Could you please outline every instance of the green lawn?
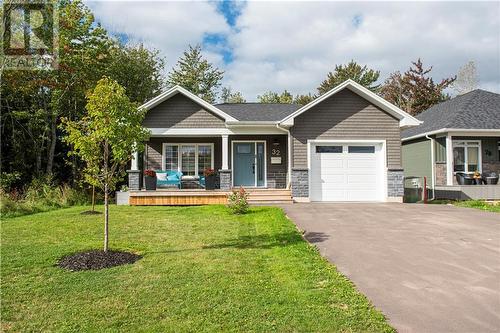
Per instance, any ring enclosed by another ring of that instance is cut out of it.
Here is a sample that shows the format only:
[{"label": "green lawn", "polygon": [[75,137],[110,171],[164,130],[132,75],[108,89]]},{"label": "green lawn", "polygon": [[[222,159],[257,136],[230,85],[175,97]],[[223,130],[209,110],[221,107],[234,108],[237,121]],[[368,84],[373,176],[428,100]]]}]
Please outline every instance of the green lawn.
[{"label": "green lawn", "polygon": [[294,226],[278,208],[258,207],[243,216],[231,216],[223,206],[190,207],[186,208],[112,206],[111,211],[111,248],[139,253],[144,257],[134,264],[97,271],[68,272],[54,266],[59,257],[78,251],[102,247],[102,216],[80,215],[87,207],[77,207],[3,220],[1,234],[2,265],[1,270],[1,299],[2,331],[54,331],[95,332],[99,331],[156,332],[218,331],[265,332],[271,331],[288,332],[393,332],[385,319],[354,286],[302,239]]},{"label": "green lawn", "polygon": [[473,208],[492,212],[500,212],[500,204],[499,202],[495,203],[489,203],[482,200],[467,200],[463,201],[445,200],[435,200],[433,201],[429,201],[429,203],[434,204],[452,204],[459,207]]},{"label": "green lawn", "polygon": [[453,203],[455,206],[473,208],[494,212],[500,212],[500,203],[493,204],[485,202],[486,201],[476,200],[469,200],[465,201],[457,201]]}]

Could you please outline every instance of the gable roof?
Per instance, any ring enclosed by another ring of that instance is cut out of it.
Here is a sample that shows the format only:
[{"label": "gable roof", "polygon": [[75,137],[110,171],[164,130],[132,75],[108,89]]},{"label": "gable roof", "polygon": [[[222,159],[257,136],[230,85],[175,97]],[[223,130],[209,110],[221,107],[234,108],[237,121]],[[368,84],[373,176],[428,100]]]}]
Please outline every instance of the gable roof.
[{"label": "gable roof", "polygon": [[396,118],[400,120],[400,127],[411,127],[419,125],[421,122],[415,118],[366,88],[362,86],[351,79],[345,81],[341,84],[335,87],[328,92],[317,98],[281,120],[280,123],[284,125],[293,125],[294,118],[310,109],[325,100],[344,89],[348,89],[361,97],[365,99]]},{"label": "gable roof", "polygon": [[277,122],[291,114],[301,107],[301,105],[295,104],[264,103],[263,103],[224,103],[214,105],[227,114],[235,118],[239,121],[266,121]]},{"label": "gable roof", "polygon": [[149,110],[154,107],[166,100],[179,93],[180,93],[198,104],[207,110],[217,115],[222,118],[226,121],[238,121],[236,119],[209,103],[185,89],[177,85],[168,90],[164,92],[140,106],[139,108],[143,108]]},{"label": "gable roof", "polygon": [[449,100],[433,106],[415,117],[424,123],[417,127],[406,130],[402,132],[402,138],[416,138],[434,132],[439,131],[446,132],[450,129],[456,130],[459,129],[469,130],[473,129],[482,130],[500,130],[500,94],[478,89],[453,98]]}]

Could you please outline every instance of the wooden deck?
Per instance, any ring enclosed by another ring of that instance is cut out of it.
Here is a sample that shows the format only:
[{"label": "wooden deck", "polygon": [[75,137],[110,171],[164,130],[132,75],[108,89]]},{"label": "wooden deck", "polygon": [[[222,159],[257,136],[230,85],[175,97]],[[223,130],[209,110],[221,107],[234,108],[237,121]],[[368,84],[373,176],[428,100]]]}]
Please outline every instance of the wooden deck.
[{"label": "wooden deck", "polygon": [[164,190],[160,189],[155,191],[130,191],[129,204],[132,205],[196,205],[221,204],[227,204],[227,196],[230,192],[217,190],[211,191],[192,189],[194,190]]},{"label": "wooden deck", "polygon": [[[173,206],[177,205],[181,206],[196,205],[227,204],[227,196],[232,192],[219,190],[209,191],[201,189],[184,189],[180,190],[174,189],[158,189],[155,191],[130,191],[129,196],[129,204],[136,206],[172,205]],[[246,189],[249,193],[249,203],[255,204],[293,203],[290,190],[282,189]]]}]

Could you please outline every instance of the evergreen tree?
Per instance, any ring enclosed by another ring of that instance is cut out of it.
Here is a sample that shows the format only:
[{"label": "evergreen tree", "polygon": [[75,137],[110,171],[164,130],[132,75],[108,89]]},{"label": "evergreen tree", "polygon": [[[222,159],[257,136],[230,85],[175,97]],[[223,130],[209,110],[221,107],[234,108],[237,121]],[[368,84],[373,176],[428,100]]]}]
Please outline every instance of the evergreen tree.
[{"label": "evergreen tree", "polygon": [[376,93],[381,85],[373,85],[379,79],[380,72],[370,69],[366,66],[362,66],[352,60],[346,65],[336,65],[334,71],[327,74],[327,78],[323,81],[317,89],[320,96],[321,95],[347,80],[350,79],[369,89]]},{"label": "evergreen tree", "polygon": [[240,91],[232,92],[232,91],[231,87],[223,87],[222,89],[221,96],[223,103],[245,103],[246,101]]},{"label": "evergreen tree", "polygon": [[182,57],[178,61],[176,65],[168,75],[167,84],[171,86],[179,85],[210,103],[214,103],[217,97],[217,91],[221,84],[224,72],[219,69],[202,57],[201,50],[201,45],[194,46],[196,47],[189,46],[188,50],[184,52]]},{"label": "evergreen tree", "polygon": [[292,104],[293,102],[293,97],[289,91],[285,90],[280,94],[275,92],[269,91],[257,97],[260,104],[261,103],[275,103],[288,104]]},{"label": "evergreen tree", "polygon": [[315,96],[310,93],[306,94],[308,95],[296,95],[293,102],[294,104],[305,105],[309,103],[314,100],[317,96]]}]

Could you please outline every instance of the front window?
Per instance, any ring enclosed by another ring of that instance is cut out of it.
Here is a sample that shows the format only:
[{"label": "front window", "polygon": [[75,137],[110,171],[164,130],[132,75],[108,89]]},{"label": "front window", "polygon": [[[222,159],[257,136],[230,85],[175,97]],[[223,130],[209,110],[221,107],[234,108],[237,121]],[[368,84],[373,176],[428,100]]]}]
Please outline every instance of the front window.
[{"label": "front window", "polygon": [[213,168],[214,163],[213,159],[213,144],[208,143],[192,144],[169,144],[164,144],[163,155],[163,168],[166,170],[170,170],[181,171],[184,176],[199,176],[203,175],[203,171],[208,168]]},{"label": "front window", "polygon": [[476,171],[480,171],[480,141],[453,141],[453,156],[454,172],[460,172],[471,173]]},{"label": "front window", "polygon": [[198,148],[198,166],[197,171],[198,169],[198,175],[203,175],[204,170],[208,168],[212,168],[212,146],[208,145],[199,145]]},{"label": "front window", "polygon": [[192,146],[184,145],[182,146],[181,147],[181,172],[186,176],[194,176],[195,174],[196,154],[196,146]]}]

